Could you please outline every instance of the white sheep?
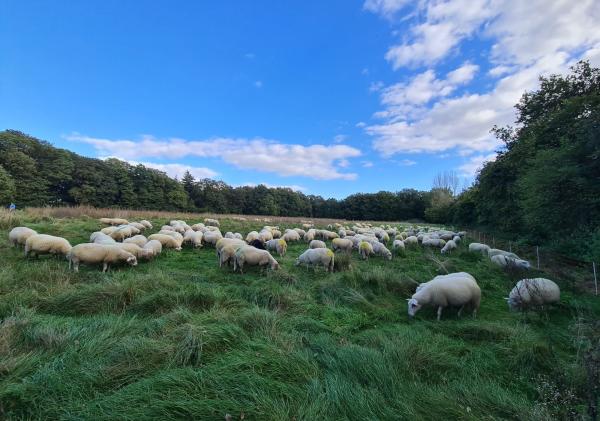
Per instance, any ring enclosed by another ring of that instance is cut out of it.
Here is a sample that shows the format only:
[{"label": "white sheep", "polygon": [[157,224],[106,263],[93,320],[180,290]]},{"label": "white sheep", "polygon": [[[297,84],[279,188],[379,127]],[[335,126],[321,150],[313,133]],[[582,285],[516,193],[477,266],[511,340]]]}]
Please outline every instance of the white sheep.
[{"label": "white sheep", "polygon": [[315,248],[313,249],[308,249],[297,258],[295,265],[305,264],[307,266],[315,266],[320,265],[324,267],[328,272],[333,272],[334,268],[334,253],[332,250],[325,248]]},{"label": "white sheep", "polygon": [[293,230],[297,232],[302,239],[306,233],[306,231],[300,228],[294,228]]},{"label": "white sheep", "polygon": [[90,242],[98,244],[116,244],[116,242],[111,236],[104,234],[101,232],[95,232],[90,235]]},{"label": "white sheep", "polygon": [[229,231],[224,234],[224,238],[233,239],[235,238],[235,236],[233,232],[232,232]]},{"label": "white sheep", "polygon": [[243,268],[246,264],[258,266],[263,266],[270,265],[271,269],[274,270],[280,268],[278,263],[267,250],[262,250],[245,244],[236,251],[234,261],[234,272],[238,267],[243,274]]},{"label": "white sheep", "polygon": [[100,230],[102,231],[99,232],[105,233],[103,234],[109,235],[117,230],[118,228],[114,226],[109,226],[111,227],[106,227]]},{"label": "white sheep", "polygon": [[526,309],[530,307],[556,303],[560,301],[560,289],[556,283],[548,279],[542,278],[535,278],[531,279],[524,279],[518,282],[506,299],[509,307],[513,311]]},{"label": "white sheep", "polygon": [[162,251],[162,245],[160,241],[156,240],[149,240],[143,247],[143,249],[148,250],[151,252],[153,257],[155,257],[161,253]]},{"label": "white sheep", "polygon": [[159,234],[166,235],[171,237],[173,238],[181,244],[182,244],[184,239],[183,235],[175,231],[164,231],[162,230],[157,233]]},{"label": "white sheep", "polygon": [[203,237],[203,233],[199,231],[187,230],[184,235],[183,242],[184,243],[188,243],[192,244],[193,247],[202,247]]},{"label": "white sheep", "polygon": [[163,247],[168,248],[172,248],[179,251],[181,248],[182,242],[171,236],[163,234],[153,234],[148,237],[148,240],[156,240],[160,242]]},{"label": "white sheep", "polygon": [[422,245],[425,246],[439,248],[445,247],[446,241],[440,238],[436,238],[426,237],[422,239]]},{"label": "white sheep", "polygon": [[339,251],[337,250],[343,251],[349,254],[353,253],[352,252],[353,246],[353,242],[350,240],[346,238],[337,238],[332,240],[332,248],[334,252]]},{"label": "white sheep", "polygon": [[264,229],[259,232],[259,240],[263,243],[264,243],[273,239],[273,237],[272,232],[268,229]]},{"label": "white sheep", "polygon": [[404,241],[405,245],[409,246],[418,244],[418,238],[415,236],[409,236],[404,239]]},{"label": "white sheep", "polygon": [[67,255],[69,263],[69,270],[72,266],[74,271],[78,272],[80,263],[91,264],[103,264],[103,272],[107,271],[110,264],[124,262],[132,266],[137,266],[137,258],[132,254],[115,245],[106,245],[90,243],[85,243],[74,246]]},{"label": "white sheep", "polygon": [[145,230],[146,228],[146,226],[145,225],[140,223],[141,222],[130,222],[129,225],[134,227],[140,231],[141,232]]},{"label": "white sheep", "polygon": [[458,315],[460,315],[465,305],[469,305],[473,310],[473,317],[475,317],[480,305],[481,297],[481,291],[474,277],[465,272],[459,272],[446,275],[437,276],[432,280],[419,286],[411,299],[408,299],[408,313],[409,317],[413,317],[419,311],[422,306],[427,305],[438,307],[437,316],[437,320],[440,320],[443,309],[449,306],[460,307]]},{"label": "white sheep", "polygon": [[287,232],[281,237],[281,238],[285,240],[286,242],[287,243],[295,241],[300,241],[300,236],[297,231],[292,230]]},{"label": "white sheep", "polygon": [[205,228],[205,224],[203,223],[198,223],[191,226],[191,228],[195,231],[199,231],[204,228]]},{"label": "white sheep", "polygon": [[494,256],[498,255],[502,255],[515,259],[519,259],[519,256],[518,256],[514,253],[499,249],[494,249],[492,248],[487,251],[488,257],[492,258]]},{"label": "white sheep", "polygon": [[215,249],[217,256],[218,260],[221,262],[220,254],[222,249],[227,246],[232,245],[238,246],[245,245],[247,244],[242,240],[236,239],[220,238],[215,244]]},{"label": "white sheep", "polygon": [[140,247],[144,247],[148,240],[144,235],[135,235],[135,236],[128,238],[123,241],[123,243],[132,243],[137,245]]},{"label": "white sheep", "polygon": [[281,238],[282,234],[282,232],[281,231],[277,229],[273,229],[272,232],[273,239],[277,239]]},{"label": "white sheep", "polygon": [[26,241],[30,236],[38,234],[37,232],[29,228],[25,227],[14,227],[9,233],[9,240],[11,244],[15,247],[19,245],[25,245]]},{"label": "white sheep", "polygon": [[274,239],[267,241],[265,245],[267,250],[275,250],[278,254],[280,257],[284,257],[287,251],[287,244],[285,240],[281,239]]},{"label": "white sheep", "polygon": [[315,239],[315,238],[317,231],[316,229],[312,228],[308,230],[303,237],[303,239],[305,242],[309,242]]},{"label": "white sheep", "polygon": [[500,254],[498,255],[492,256],[490,260],[495,264],[502,267],[515,267],[521,269],[529,269],[532,267],[528,261],[505,256],[505,255]]},{"label": "white sheep", "polygon": [[388,260],[392,260],[392,255],[391,251],[382,243],[376,242],[375,243],[371,243],[373,250],[374,254],[385,258]]},{"label": "white sheep", "polygon": [[453,240],[448,240],[441,250],[441,253],[444,254],[448,253],[457,248],[456,242]]},{"label": "white sheep", "polygon": [[358,251],[359,249],[359,255],[360,255],[362,259],[367,260],[372,253],[373,255],[373,247],[370,242],[365,241],[361,241],[359,244]]},{"label": "white sheep", "polygon": [[469,252],[475,252],[482,253],[487,255],[488,251],[490,248],[488,245],[474,242],[469,244]]},{"label": "white sheep", "polygon": [[134,255],[138,259],[150,260],[154,255],[153,250],[145,249],[133,243],[115,243],[114,245]]},{"label": "white sheep", "polygon": [[[134,233],[133,227],[126,225],[122,226],[119,226],[118,229],[109,234],[114,240],[118,241],[122,241],[126,238],[131,237]],[[139,234],[139,229],[138,232]]]},{"label": "white sheep", "polygon": [[211,226],[220,227],[220,223],[218,220],[209,218],[205,218],[204,221],[204,222],[207,226]]},{"label": "white sheep", "polygon": [[461,241],[462,240],[460,236],[459,235],[455,235],[452,240],[454,241],[457,246]]},{"label": "white sheep", "polygon": [[30,253],[36,256],[43,254],[61,254],[66,256],[72,247],[66,239],[59,237],[43,234],[36,234],[28,237],[25,243],[25,257],[27,257]]},{"label": "white sheep", "polygon": [[326,243],[320,240],[312,240],[309,244],[309,248],[311,249],[322,248],[327,248]]},{"label": "white sheep", "polygon": [[255,240],[258,240],[260,236],[258,232],[256,231],[252,231],[248,233],[245,239],[246,242],[249,243]]},{"label": "white sheep", "polygon": [[107,225],[125,225],[129,223],[128,220],[120,218],[100,218],[100,222]]},{"label": "white sheep", "polygon": [[152,229],[153,227],[151,222],[147,220],[140,220],[142,221],[138,221],[148,229]]},{"label": "white sheep", "polygon": [[223,238],[223,237],[220,231],[206,231],[203,235],[203,242],[206,244],[212,245],[216,245],[217,241]]},{"label": "white sheep", "polygon": [[219,263],[219,268],[226,264],[229,265],[234,261],[237,250],[242,247],[247,243],[242,242],[240,243],[227,243],[222,247],[218,250],[217,256]]},{"label": "white sheep", "polygon": [[395,250],[399,252],[401,251],[405,251],[405,244],[403,240],[399,239],[395,239],[393,242],[392,246],[393,250]]}]

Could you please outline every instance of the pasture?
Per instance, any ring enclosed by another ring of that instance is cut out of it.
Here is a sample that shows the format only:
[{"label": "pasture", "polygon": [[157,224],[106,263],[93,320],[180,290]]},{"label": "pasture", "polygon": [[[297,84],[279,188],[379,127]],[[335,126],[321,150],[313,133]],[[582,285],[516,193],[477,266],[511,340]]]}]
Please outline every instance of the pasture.
[{"label": "pasture", "polygon": [[[81,265],[79,273],[70,272],[65,258],[24,259],[22,249],[11,248],[6,237],[12,225],[25,225],[39,232],[66,237],[73,245],[88,241],[90,233],[103,227],[95,218],[83,216],[65,217],[20,213],[0,228],[0,419],[87,419],[94,420],[189,419],[259,419],[558,419],[586,411],[589,382],[582,362],[586,328],[600,317],[600,299],[555,279],[562,289],[561,304],[538,314],[510,313],[504,299],[517,279],[543,274],[533,270],[526,273],[507,273],[482,256],[467,252],[466,242],[448,257],[416,246],[389,261],[377,256],[362,262],[354,250],[349,267],[333,273],[294,266],[295,259],[308,247],[304,242],[290,243],[285,258],[274,255],[282,267],[277,271],[249,267],[243,275],[218,266],[214,248],[166,250],[154,260],[102,273],[99,267]],[[418,284],[437,275],[464,270],[475,276],[482,290],[482,303],[477,320],[468,313],[458,318],[455,310],[448,309],[437,323],[435,308],[423,309],[414,320],[408,321],[406,303]],[[245,233],[262,227],[265,222],[221,219],[221,230]],[[156,231],[171,219],[170,215],[147,213]],[[283,229],[300,225],[290,220],[276,223]],[[201,221],[187,216],[188,223]]]}]

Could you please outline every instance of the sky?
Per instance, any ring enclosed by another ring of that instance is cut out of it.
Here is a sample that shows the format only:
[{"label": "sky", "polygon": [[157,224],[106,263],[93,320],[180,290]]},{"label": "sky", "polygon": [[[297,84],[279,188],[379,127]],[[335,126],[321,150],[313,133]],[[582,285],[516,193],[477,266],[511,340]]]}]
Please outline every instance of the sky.
[{"label": "sky", "polygon": [[0,129],[15,129],[89,157],[114,157],[156,168],[179,178],[187,169],[197,178],[211,177],[233,185],[287,186],[305,193],[340,198],[356,192],[396,191],[406,188],[429,189],[437,172],[455,171],[467,186],[483,163],[493,159],[501,145],[490,133],[490,128],[515,123],[514,105],[525,91],[538,88],[538,76],[565,72],[580,58],[600,67],[600,2],[596,0],[433,0],[226,1],[214,2],[114,0],[66,2],[3,0],[0,5]]}]

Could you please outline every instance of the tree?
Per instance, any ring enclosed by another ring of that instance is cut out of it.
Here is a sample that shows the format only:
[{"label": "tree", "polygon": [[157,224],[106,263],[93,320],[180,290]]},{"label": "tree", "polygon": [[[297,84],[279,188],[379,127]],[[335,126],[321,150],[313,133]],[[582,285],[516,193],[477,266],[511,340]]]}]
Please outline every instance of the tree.
[{"label": "tree", "polygon": [[8,172],[0,164],[0,205],[3,206],[10,203],[14,200],[15,194],[15,185],[14,181]]}]

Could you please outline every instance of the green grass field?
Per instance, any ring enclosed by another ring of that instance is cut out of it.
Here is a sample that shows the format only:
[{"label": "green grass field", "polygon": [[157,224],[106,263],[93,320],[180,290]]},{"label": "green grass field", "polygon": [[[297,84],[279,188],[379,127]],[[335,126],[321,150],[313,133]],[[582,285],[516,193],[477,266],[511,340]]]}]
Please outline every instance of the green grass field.
[{"label": "green grass field", "polygon": [[[564,419],[574,412],[585,415],[588,381],[581,360],[582,325],[600,317],[600,298],[563,287],[562,304],[539,315],[509,313],[504,298],[520,274],[507,274],[484,258],[468,253],[464,245],[450,257],[432,259],[420,246],[388,262],[376,257],[364,263],[354,253],[350,269],[332,274],[294,266],[295,259],[306,247],[305,243],[291,244],[278,272],[250,269],[243,275],[219,268],[213,248],[165,252],[154,261],[101,273],[100,268],[82,266],[79,273],[68,272],[67,260],[48,257],[25,260],[21,251],[10,247],[7,240],[8,226],[3,226],[0,233],[0,419],[134,420],[149,419],[224,419],[226,413],[233,419],[438,419]],[[478,319],[456,317],[456,309],[445,310],[441,322],[435,321],[435,309],[423,309],[412,322],[407,319],[406,300],[420,283],[446,271],[467,271],[476,277],[484,293]],[[19,222],[43,233],[64,236],[73,244],[85,242],[101,225],[92,218],[21,217]],[[222,220],[222,231],[247,232],[264,224]],[[165,220],[152,219],[156,231]]]}]

